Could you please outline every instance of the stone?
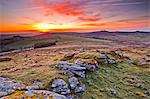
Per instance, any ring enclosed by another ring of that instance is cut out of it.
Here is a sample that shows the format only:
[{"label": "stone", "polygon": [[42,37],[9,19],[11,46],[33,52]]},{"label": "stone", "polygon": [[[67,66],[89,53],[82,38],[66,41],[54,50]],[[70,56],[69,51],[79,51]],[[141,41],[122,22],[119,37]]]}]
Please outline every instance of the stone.
[{"label": "stone", "polygon": [[150,91],[146,91],[148,92],[145,92],[146,95],[150,96]]},{"label": "stone", "polygon": [[26,91],[25,94],[30,97],[33,97],[34,95],[33,91],[29,90],[31,91]]},{"label": "stone", "polygon": [[79,50],[80,53],[85,52],[84,48],[82,48],[80,49]]},{"label": "stone", "polygon": [[27,86],[26,89],[29,90],[35,90],[39,89],[39,86],[38,85],[35,85],[31,86]]},{"label": "stone", "polygon": [[80,84],[82,85],[76,87],[74,90],[75,93],[80,93],[85,92],[86,88],[84,84]]},{"label": "stone", "polygon": [[62,61],[60,62],[55,66],[60,69],[67,70],[78,76],[83,77],[85,77],[85,72],[86,68],[84,67],[79,66],[74,64],[69,63],[65,61]]},{"label": "stone", "polygon": [[71,53],[73,54],[66,54],[64,57],[64,58],[69,59],[73,58],[75,54],[76,53]]},{"label": "stone", "polygon": [[69,78],[69,81],[71,89],[75,89],[79,83],[77,78],[76,77],[73,77]]},{"label": "stone", "polygon": [[77,76],[84,78],[85,78],[86,74],[85,76],[85,71],[76,71],[72,70],[71,72]]},{"label": "stone", "polygon": [[107,59],[109,60],[105,60],[105,64],[116,64],[116,61],[112,59]]},{"label": "stone", "polygon": [[[40,97],[42,95],[46,96],[45,97],[45,99],[68,99],[66,96],[53,92],[45,90],[33,90],[32,93],[29,94],[31,95],[36,95]],[[30,93],[26,92],[28,94]],[[33,94],[33,93],[34,93],[35,94]]]},{"label": "stone", "polygon": [[117,96],[117,92],[115,90],[111,90],[111,94],[114,96]]},{"label": "stone", "polygon": [[68,94],[67,99],[79,99],[78,96],[75,96],[69,95]]},{"label": "stone", "polygon": [[0,77],[0,97],[2,97],[10,94],[14,92],[15,92],[15,88],[19,86],[23,86],[23,84],[19,82],[17,82],[11,81],[11,80],[6,78]]},{"label": "stone", "polygon": [[54,92],[65,95],[70,93],[70,90],[67,83],[62,79],[55,79],[52,83],[51,87],[53,92]]},{"label": "stone", "polygon": [[97,70],[98,66],[98,64],[95,60],[89,59],[83,59],[81,60],[76,60],[75,63],[76,64],[82,67],[85,67],[87,70],[92,71],[93,71],[93,72]]},{"label": "stone", "polygon": [[140,66],[150,66],[150,62],[147,62],[143,59],[139,59],[141,60],[136,60],[134,63],[135,65]]},{"label": "stone", "polygon": [[108,90],[113,96],[117,96],[117,93],[115,89],[108,89]]},{"label": "stone", "polygon": [[101,55],[96,56],[97,61],[98,60],[107,59],[107,56],[103,54]]},{"label": "stone", "polygon": [[43,86],[45,84],[41,82],[34,81],[33,84],[34,85]]}]

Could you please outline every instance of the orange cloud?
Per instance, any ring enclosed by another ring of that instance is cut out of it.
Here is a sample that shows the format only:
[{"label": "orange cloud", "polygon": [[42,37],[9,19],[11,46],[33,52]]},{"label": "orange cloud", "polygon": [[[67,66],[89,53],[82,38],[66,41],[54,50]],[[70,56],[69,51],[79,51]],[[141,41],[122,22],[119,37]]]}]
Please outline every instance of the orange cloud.
[{"label": "orange cloud", "polygon": [[77,9],[75,9],[81,5],[78,3],[74,3],[63,1],[56,3],[48,2],[41,0],[33,0],[33,2],[37,4],[37,5],[42,7],[44,11],[45,10],[46,11],[46,15],[51,15],[53,13],[58,13],[64,15],[68,15],[72,16],[81,15],[85,12],[84,11]]},{"label": "orange cloud", "polygon": [[88,17],[79,17],[79,20],[82,22],[96,22],[100,20],[100,18],[92,17],[90,17],[86,16]]}]

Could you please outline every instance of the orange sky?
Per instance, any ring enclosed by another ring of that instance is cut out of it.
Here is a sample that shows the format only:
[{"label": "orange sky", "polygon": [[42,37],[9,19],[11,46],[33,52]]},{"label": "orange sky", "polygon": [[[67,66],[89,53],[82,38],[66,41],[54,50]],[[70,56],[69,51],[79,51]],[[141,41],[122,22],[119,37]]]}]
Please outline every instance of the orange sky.
[{"label": "orange sky", "polygon": [[149,30],[149,24],[150,22],[149,17],[148,4],[148,0],[95,0],[0,0],[1,4],[0,4],[2,13],[0,16],[0,20],[1,24],[0,28],[0,32],[14,32],[21,31],[19,32],[26,31],[47,31],[45,32],[52,31],[84,31],[105,30]]}]

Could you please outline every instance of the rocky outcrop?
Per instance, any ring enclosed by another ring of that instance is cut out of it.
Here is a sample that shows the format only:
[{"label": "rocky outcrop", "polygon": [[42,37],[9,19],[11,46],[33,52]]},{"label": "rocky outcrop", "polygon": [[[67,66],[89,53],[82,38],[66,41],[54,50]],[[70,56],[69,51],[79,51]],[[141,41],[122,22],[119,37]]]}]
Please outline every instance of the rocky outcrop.
[{"label": "rocky outcrop", "polygon": [[[60,94],[65,95],[70,97],[69,94],[74,93],[81,93],[85,92],[86,88],[84,84],[80,84],[78,78],[74,77],[72,77],[68,79],[69,84],[66,83],[68,82],[66,82],[62,79],[54,79],[51,85],[51,87],[52,91]],[[68,98],[71,99],[73,98]]]},{"label": "rocky outcrop", "polygon": [[84,78],[85,76],[85,72],[86,68],[85,67],[81,67],[77,65],[70,63],[69,63],[65,61],[63,61],[59,62],[56,66],[57,68],[70,71],[71,72],[76,75]]},{"label": "rocky outcrop", "polygon": [[[62,95],[61,94],[64,94],[66,90],[65,88],[67,88],[67,90],[71,90],[68,87],[67,83],[66,83],[62,80],[58,80],[55,82],[53,83],[57,85],[51,85],[54,86],[59,86],[60,89],[57,90],[63,91],[60,94],[53,92],[46,90],[40,90],[40,86],[43,86],[43,83],[41,82],[33,82],[33,84],[29,86],[27,86],[19,82],[16,82],[11,80],[7,78],[0,77],[0,98],[5,99],[11,99],[11,95],[13,98],[16,92],[17,94],[18,92],[18,96],[16,96],[15,95],[16,99],[24,99],[33,98],[33,97],[37,99],[37,98],[52,99],[50,98],[55,99],[69,99],[66,96]],[[14,92],[14,95],[13,94]]]},{"label": "rocky outcrop", "polygon": [[87,70],[92,71],[93,71],[93,72],[97,70],[98,66],[98,64],[95,60],[87,59],[82,60],[84,59],[80,60],[82,59],[78,60],[76,60],[75,63],[76,64],[82,67],[85,67]]}]

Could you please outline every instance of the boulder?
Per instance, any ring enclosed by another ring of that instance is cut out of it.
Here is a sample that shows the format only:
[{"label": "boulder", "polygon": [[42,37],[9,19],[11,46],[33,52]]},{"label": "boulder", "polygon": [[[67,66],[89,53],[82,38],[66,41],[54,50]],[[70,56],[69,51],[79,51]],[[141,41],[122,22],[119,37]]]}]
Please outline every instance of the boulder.
[{"label": "boulder", "polygon": [[86,88],[84,84],[80,84],[82,85],[76,87],[74,90],[75,93],[80,93],[85,92]]},{"label": "boulder", "polygon": [[70,93],[70,90],[67,83],[62,79],[55,79],[52,83],[51,87],[53,92],[60,93],[58,94],[66,95]]},{"label": "boulder", "polygon": [[85,77],[85,72],[86,68],[84,67],[79,66],[74,64],[69,63],[65,61],[62,61],[60,62],[55,66],[60,69],[67,70],[78,76],[83,77]]},{"label": "boulder", "polygon": [[75,63],[76,64],[82,67],[85,67],[87,70],[92,71],[96,71],[98,67],[98,63],[94,60],[90,59],[81,59],[83,60],[79,59],[81,60],[76,60]]},{"label": "boulder", "polygon": [[73,77],[69,78],[69,81],[71,89],[75,89],[79,83],[77,78],[76,77]]}]

